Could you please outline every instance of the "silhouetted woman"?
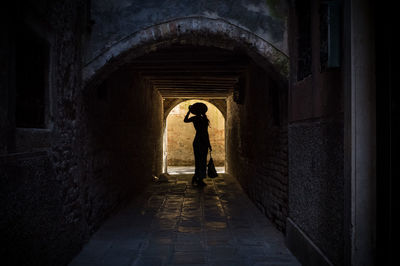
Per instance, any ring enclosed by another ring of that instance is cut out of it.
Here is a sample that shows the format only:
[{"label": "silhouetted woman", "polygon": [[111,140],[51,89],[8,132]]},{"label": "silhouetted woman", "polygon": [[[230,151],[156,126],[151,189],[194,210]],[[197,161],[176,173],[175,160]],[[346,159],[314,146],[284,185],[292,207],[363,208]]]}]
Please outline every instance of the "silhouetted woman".
[{"label": "silhouetted woman", "polygon": [[[205,186],[206,184],[203,180],[206,176],[207,159],[208,149],[212,150],[210,143],[208,131],[209,121],[206,115],[208,109],[206,105],[199,102],[189,106],[189,110],[184,119],[185,123],[193,122],[196,133],[193,143],[193,147],[195,160],[195,174],[192,179],[192,185]],[[190,113],[196,115],[189,118]]]}]

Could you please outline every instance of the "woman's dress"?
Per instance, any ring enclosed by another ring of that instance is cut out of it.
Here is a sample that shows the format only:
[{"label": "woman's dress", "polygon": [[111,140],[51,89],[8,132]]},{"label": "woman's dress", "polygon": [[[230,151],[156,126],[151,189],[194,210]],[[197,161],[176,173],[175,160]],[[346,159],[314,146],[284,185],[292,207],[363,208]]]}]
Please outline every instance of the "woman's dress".
[{"label": "woman's dress", "polygon": [[193,142],[193,146],[195,161],[195,175],[198,180],[201,180],[206,177],[207,157],[208,149],[210,146],[208,131],[208,120],[200,116],[193,116],[193,123],[196,130],[196,134]]}]

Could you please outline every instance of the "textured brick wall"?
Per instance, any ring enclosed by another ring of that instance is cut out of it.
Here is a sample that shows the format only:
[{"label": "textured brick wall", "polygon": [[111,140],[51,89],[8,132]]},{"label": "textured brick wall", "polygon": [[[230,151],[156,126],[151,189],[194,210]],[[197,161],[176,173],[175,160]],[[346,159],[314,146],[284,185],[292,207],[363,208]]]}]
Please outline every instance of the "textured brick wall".
[{"label": "textured brick wall", "polygon": [[[0,168],[0,211],[2,218],[0,224],[1,239],[6,243],[0,250],[0,254],[5,265],[66,265],[104,220],[126,200],[140,191],[152,178],[152,174],[161,172],[162,137],[162,100],[139,75],[122,70],[111,75],[100,88],[94,87],[83,88],[81,77],[82,63],[82,41],[86,28],[86,1],[59,1],[23,4],[10,12],[7,31],[12,29],[14,11],[22,16],[18,19],[30,18],[40,24],[36,26],[48,29],[52,40],[51,49],[50,90],[53,97],[51,105],[54,109],[51,126],[46,132],[49,142],[44,142],[36,137],[36,130],[14,130],[12,121],[5,121],[1,116],[1,136],[18,133],[14,138],[32,133],[27,140],[20,145],[20,153],[13,153],[7,150],[6,142],[1,141]],[[2,73],[10,70],[11,75],[0,75],[1,95],[8,95],[15,90],[12,79],[12,70],[7,64],[2,67]],[[2,43],[0,56],[5,56],[12,66],[13,59],[12,48],[13,34],[9,31],[10,42]],[[12,117],[13,103],[12,96],[0,101],[1,109],[7,112],[6,117]],[[36,147],[41,151],[25,151],[25,145],[36,141]]]},{"label": "textured brick wall", "polygon": [[[245,91],[243,104],[237,104],[231,96],[228,101],[227,142],[227,170],[236,176],[244,189],[260,210],[276,225],[279,230],[285,231],[285,222],[288,212],[288,151],[286,117],[286,91],[278,87],[268,76],[264,71],[254,65],[251,69],[249,77],[249,84]],[[278,114],[274,110],[279,110]],[[279,97],[272,96],[279,95]]]},{"label": "textured brick wall", "polygon": [[[81,200],[76,144],[77,104],[77,95],[81,87],[81,40],[85,29],[86,1],[61,1],[43,2],[29,1],[5,9],[7,13],[2,19],[7,18],[5,34],[8,38],[8,45],[1,46],[2,54],[7,54],[7,77],[1,76],[2,94],[7,95],[7,100],[0,103],[2,112],[7,113],[8,121],[2,125],[0,130],[7,133],[7,150],[2,146],[0,158],[1,201],[0,212],[2,217],[0,225],[1,239],[5,243],[0,250],[0,254],[5,265],[65,265],[78,250],[88,236],[87,224],[84,218]],[[40,29],[50,44],[52,65],[49,70],[50,80],[49,88],[54,99],[51,104],[53,108],[52,127],[45,133],[51,138],[50,142],[39,140],[35,131],[25,130],[24,135],[29,134],[32,141],[41,142],[35,148],[40,151],[27,152],[23,144],[19,153],[14,153],[16,139],[22,131],[15,131],[14,113],[15,107],[15,67],[15,52],[12,48],[17,37],[14,30],[15,23],[24,22],[36,29]]]},{"label": "textured brick wall", "polygon": [[225,162],[225,119],[219,110],[215,106],[205,101],[195,100],[191,100],[182,103],[172,109],[167,119],[167,149],[168,153],[167,157],[169,166],[193,166],[194,164],[193,146],[192,145],[195,134],[195,130],[192,123],[184,123],[183,120],[188,110],[188,106],[197,102],[204,102],[208,107],[207,116],[210,121],[210,126],[208,129],[211,144],[213,149],[212,155],[215,164],[219,166],[223,166]]},{"label": "textured brick wall", "polygon": [[85,198],[84,207],[88,213],[86,218],[91,226],[95,229],[99,221],[124,200],[136,194],[148,183],[152,180],[152,175],[161,172],[162,138],[161,130],[162,124],[162,105],[161,98],[138,74],[121,70],[114,74],[99,87],[90,88],[85,91],[84,101],[82,110],[83,118],[80,122],[81,129],[79,138],[80,148],[80,168],[83,182],[80,187]]}]

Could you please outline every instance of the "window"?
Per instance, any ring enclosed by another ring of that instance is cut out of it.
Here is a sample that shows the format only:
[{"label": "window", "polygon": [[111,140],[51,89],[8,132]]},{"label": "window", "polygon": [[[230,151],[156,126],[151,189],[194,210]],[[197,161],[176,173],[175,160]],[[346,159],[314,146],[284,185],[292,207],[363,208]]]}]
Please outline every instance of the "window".
[{"label": "window", "polygon": [[298,0],[296,1],[297,25],[298,26],[297,33],[297,49],[298,47],[297,56],[297,80],[299,81],[311,74],[312,55],[311,44],[311,11],[310,0]]},{"label": "window", "polygon": [[45,119],[46,111],[46,95],[48,87],[49,55],[49,46],[47,42],[26,25],[21,25],[17,31],[16,54],[16,108],[15,112],[16,126],[22,128],[46,128],[46,123]]},{"label": "window", "polygon": [[321,71],[331,68],[340,67],[340,21],[341,17],[340,6],[339,1],[335,0],[325,1],[321,2],[320,11],[320,57]]}]

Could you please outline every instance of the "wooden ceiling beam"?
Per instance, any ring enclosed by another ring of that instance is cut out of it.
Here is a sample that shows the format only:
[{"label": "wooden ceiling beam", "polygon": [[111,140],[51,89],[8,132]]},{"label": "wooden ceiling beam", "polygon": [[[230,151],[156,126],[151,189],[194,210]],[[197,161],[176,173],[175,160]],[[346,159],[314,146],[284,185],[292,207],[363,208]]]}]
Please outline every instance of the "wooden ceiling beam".
[{"label": "wooden ceiling beam", "polygon": [[151,75],[146,75],[145,78],[153,80],[169,80],[169,81],[173,80],[180,81],[193,80],[197,81],[201,80],[205,80],[226,81],[236,81],[238,80],[238,76],[220,76],[200,75],[163,75],[155,76]]},{"label": "wooden ceiling beam", "polygon": [[214,87],[212,86],[219,87],[230,87],[235,86],[236,82],[234,83],[222,83],[204,82],[153,82],[152,84],[153,86],[158,88],[161,87],[185,87],[190,86],[209,87]]}]

